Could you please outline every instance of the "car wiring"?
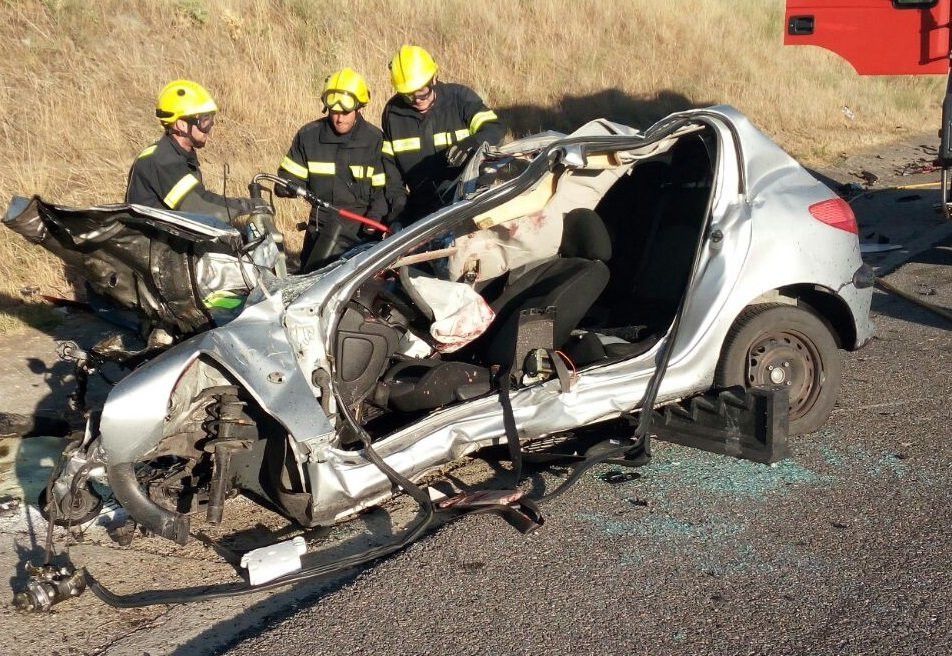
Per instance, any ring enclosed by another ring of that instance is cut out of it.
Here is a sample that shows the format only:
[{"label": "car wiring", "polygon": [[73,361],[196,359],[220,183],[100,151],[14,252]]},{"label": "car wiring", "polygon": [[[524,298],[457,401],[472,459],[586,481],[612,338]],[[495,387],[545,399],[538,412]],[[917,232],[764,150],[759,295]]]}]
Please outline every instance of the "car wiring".
[{"label": "car wiring", "polygon": [[318,562],[263,584],[252,585],[246,581],[188,588],[144,591],[122,595],[109,590],[86,570],[85,576],[88,587],[103,602],[118,608],[130,608],[161,604],[176,604],[210,600],[256,593],[310,580],[349,569],[381,558],[400,550],[419,539],[433,522],[435,509],[428,493],[389,466],[370,445],[369,438],[362,435],[365,457],[385,473],[391,481],[402,489],[420,505],[420,511],[415,521],[394,541],[328,563]]}]

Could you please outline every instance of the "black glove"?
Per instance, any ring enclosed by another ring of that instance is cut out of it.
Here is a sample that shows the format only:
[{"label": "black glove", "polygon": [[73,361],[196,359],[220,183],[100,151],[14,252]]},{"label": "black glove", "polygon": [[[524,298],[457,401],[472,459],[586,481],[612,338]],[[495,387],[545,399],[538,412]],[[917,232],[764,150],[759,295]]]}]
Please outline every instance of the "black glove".
[{"label": "black glove", "polygon": [[453,144],[446,152],[446,157],[448,165],[454,167],[460,167],[464,165],[471,155],[474,148],[461,146],[458,144]]}]

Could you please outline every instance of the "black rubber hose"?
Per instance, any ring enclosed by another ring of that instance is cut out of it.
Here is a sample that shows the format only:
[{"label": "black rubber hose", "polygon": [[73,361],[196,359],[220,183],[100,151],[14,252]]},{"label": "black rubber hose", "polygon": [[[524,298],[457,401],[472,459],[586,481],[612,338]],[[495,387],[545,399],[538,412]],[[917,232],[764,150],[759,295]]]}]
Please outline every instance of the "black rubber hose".
[{"label": "black rubber hose", "polygon": [[[435,510],[427,492],[389,466],[370,445],[369,439],[364,433],[363,438],[365,458],[385,473],[390,480],[401,488],[421,506],[422,511],[418,520],[407,529],[401,537],[394,541],[329,563],[316,563],[263,584],[253,586],[244,581],[210,586],[205,585],[173,590],[153,590],[125,595],[118,595],[105,588],[89,572],[84,573],[88,587],[100,600],[114,607],[121,608],[139,607],[160,604],[174,604],[217,599],[251,594],[309,580],[364,564],[399,551],[420,538],[432,524],[435,517]],[[133,517],[158,534],[160,529],[150,527],[137,516]],[[117,489],[112,486],[117,498],[125,506],[125,501],[121,498]],[[141,495],[141,490],[133,475],[132,480]],[[168,515],[175,515],[156,506],[154,507]],[[110,485],[114,484],[110,468]],[[186,523],[187,532],[187,518],[179,515]],[[155,505],[146,498],[147,503]],[[161,533],[165,537],[173,538]]]},{"label": "black rubber hose", "polygon": [[172,540],[181,545],[186,545],[189,535],[189,520],[187,516],[162,508],[151,500],[142,489],[136,477],[133,463],[122,463],[107,466],[107,472],[109,485],[120,504],[134,520],[147,529],[162,537]]},{"label": "black rubber hose", "polygon": [[926,309],[934,313],[952,323],[952,310],[928,302],[892,285],[881,278],[877,278],[875,283],[877,287],[885,291]]},{"label": "black rubber hose", "polygon": [[176,604],[211,600],[251,594],[309,580],[348,569],[383,557],[400,550],[419,539],[431,524],[434,517],[433,507],[429,505],[417,522],[399,540],[329,563],[317,563],[263,584],[253,586],[244,581],[210,586],[206,585],[174,590],[153,590],[119,596],[105,588],[87,572],[84,574],[89,588],[99,599],[113,607],[122,608],[140,607],[161,604]]}]

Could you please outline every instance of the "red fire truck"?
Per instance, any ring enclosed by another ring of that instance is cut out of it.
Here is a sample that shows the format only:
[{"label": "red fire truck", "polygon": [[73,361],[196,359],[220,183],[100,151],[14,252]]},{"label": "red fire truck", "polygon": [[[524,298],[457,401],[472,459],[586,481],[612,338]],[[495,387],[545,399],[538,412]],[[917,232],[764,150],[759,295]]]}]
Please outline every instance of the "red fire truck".
[{"label": "red fire truck", "polygon": [[951,218],[949,207],[949,171],[952,166],[952,78],[949,74],[951,45],[950,16],[952,0],[786,0],[784,44],[789,45],[817,45],[844,57],[860,75],[909,75],[942,74],[949,76],[943,107],[938,160],[942,170],[942,191],[947,217]]}]

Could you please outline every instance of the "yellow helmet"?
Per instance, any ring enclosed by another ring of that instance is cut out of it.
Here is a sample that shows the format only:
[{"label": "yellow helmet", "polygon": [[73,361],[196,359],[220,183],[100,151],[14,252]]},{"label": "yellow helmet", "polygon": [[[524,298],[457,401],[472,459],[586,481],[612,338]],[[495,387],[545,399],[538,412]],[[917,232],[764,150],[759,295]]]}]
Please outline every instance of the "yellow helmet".
[{"label": "yellow helmet", "polygon": [[365,80],[360,74],[350,68],[344,68],[326,77],[321,99],[324,105],[325,111],[335,111],[350,112],[365,106],[370,100],[369,90]]},{"label": "yellow helmet", "polygon": [[161,123],[166,126],[174,124],[178,119],[207,114],[213,114],[217,112],[218,108],[210,93],[202,86],[192,81],[186,80],[177,80],[166,85],[160,93],[157,102],[155,112]]},{"label": "yellow helmet", "polygon": [[438,67],[430,54],[424,49],[418,46],[403,45],[391,61],[389,66],[393,85],[397,93],[405,94],[417,91],[426,86],[436,75]]}]

